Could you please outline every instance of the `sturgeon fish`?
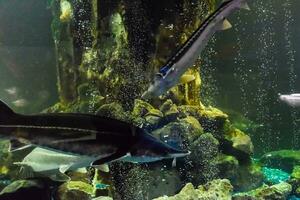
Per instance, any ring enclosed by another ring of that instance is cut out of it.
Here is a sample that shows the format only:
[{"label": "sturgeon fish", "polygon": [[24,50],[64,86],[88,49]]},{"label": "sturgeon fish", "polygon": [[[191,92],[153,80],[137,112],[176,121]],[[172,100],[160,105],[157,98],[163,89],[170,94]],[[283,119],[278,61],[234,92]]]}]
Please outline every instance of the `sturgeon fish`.
[{"label": "sturgeon fish", "polygon": [[300,95],[299,93],[295,93],[295,94],[284,95],[280,95],[279,98],[279,99],[287,104],[292,107],[300,107]]},{"label": "sturgeon fish", "polygon": [[152,162],[164,159],[171,158],[182,157],[188,155],[190,151],[176,149],[168,145],[151,135],[141,128],[118,120],[89,114],[66,113],[48,114],[24,115],[16,113],[7,106],[4,102],[0,101],[0,138],[13,140],[31,146],[41,147],[63,153],[68,153],[72,155],[85,156],[88,163],[77,165],[81,167],[85,166],[98,166],[116,160],[123,159],[129,162]]},{"label": "sturgeon fish", "polygon": [[231,24],[227,21],[226,17],[236,10],[241,8],[249,10],[249,7],[246,0],[229,0],[222,3],[218,9],[210,15],[192,35],[183,45],[174,56],[170,58],[166,64],[159,71],[156,75],[153,83],[149,87],[147,91],[142,94],[142,99],[147,99],[161,95],[177,84],[181,77],[187,70],[188,68],[192,66],[199,56],[207,44],[209,40],[216,31],[221,30],[225,30],[231,28]]}]

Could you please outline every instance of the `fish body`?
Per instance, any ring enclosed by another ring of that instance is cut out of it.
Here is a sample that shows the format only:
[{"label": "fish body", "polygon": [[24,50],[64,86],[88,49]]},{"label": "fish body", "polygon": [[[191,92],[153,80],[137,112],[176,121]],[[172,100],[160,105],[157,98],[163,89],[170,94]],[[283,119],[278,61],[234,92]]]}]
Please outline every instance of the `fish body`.
[{"label": "fish body", "polygon": [[284,95],[280,95],[279,98],[282,102],[284,102],[290,106],[295,107],[300,107],[300,93],[294,93],[296,94]]},{"label": "fish body", "polygon": [[79,156],[84,156],[91,158],[89,166],[97,166],[126,157],[129,157],[125,160],[134,162],[139,158],[143,161],[147,156],[146,163],[168,158],[173,158],[188,155],[189,151],[175,149],[157,139],[142,129],[125,122],[120,121],[115,119],[107,118],[95,115],[70,113],[45,114],[27,115],[18,114],[12,111],[4,102],[0,101],[0,137],[5,139],[16,140],[24,144],[37,146],[63,153],[66,153]]},{"label": "fish body", "polygon": [[[24,158],[21,162],[14,162],[14,164],[21,166],[22,171],[25,178],[36,176],[48,177],[54,181],[66,181],[70,179],[65,173],[67,171],[74,171],[79,169],[85,167],[89,166],[96,158],[85,156],[81,156],[64,153],[38,147],[36,147],[27,155]],[[105,168],[108,168],[106,165]],[[105,167],[103,166],[101,169]]]},{"label": "fish body", "polygon": [[143,100],[161,95],[172,87],[176,85],[179,81],[181,77],[187,70],[187,69],[193,65],[199,56],[209,40],[215,32],[219,30],[223,30],[227,29],[231,27],[230,23],[225,19],[234,11],[241,8],[249,9],[246,0],[230,0],[222,3],[220,7],[206,19],[196,31],[192,35],[171,59],[170,58],[166,65],[162,67],[158,73],[157,73],[153,83],[148,89],[142,96]]}]

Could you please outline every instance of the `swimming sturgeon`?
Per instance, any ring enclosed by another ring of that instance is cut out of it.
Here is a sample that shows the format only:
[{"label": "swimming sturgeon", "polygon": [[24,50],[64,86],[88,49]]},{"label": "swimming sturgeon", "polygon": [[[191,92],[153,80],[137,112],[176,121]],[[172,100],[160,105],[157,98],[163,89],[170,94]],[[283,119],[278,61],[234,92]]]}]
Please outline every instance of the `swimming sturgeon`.
[{"label": "swimming sturgeon", "polygon": [[13,112],[4,102],[0,101],[0,138],[13,140],[32,146],[38,146],[63,153],[68,153],[72,155],[78,155],[85,156],[87,163],[77,165],[81,167],[85,166],[98,166],[116,160],[123,159],[129,162],[151,162],[169,158],[183,157],[189,154],[189,151],[176,149],[164,143],[140,128],[118,120],[89,114],[66,113],[48,114],[23,115]]},{"label": "swimming sturgeon", "polygon": [[207,18],[201,25],[183,45],[174,56],[170,58],[166,65],[164,65],[156,75],[153,83],[149,87],[147,91],[142,94],[142,99],[148,99],[154,97],[160,96],[172,87],[176,85],[179,81],[182,75],[186,72],[188,68],[192,66],[200,55],[209,40],[216,31],[231,28],[231,24],[226,20],[226,17],[236,10],[241,8],[249,10],[249,7],[246,0],[229,0],[222,3],[220,7]]}]

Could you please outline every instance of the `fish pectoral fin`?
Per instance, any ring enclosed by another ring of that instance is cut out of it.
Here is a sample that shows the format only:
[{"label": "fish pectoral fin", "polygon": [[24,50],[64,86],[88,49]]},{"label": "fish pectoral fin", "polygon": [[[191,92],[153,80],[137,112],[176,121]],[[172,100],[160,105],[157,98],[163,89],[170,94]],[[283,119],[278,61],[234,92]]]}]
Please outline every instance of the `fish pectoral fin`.
[{"label": "fish pectoral fin", "polygon": [[242,2],[240,8],[243,9],[247,10],[251,10],[247,2],[243,2],[243,4]]},{"label": "fish pectoral fin", "polygon": [[232,26],[230,22],[225,18],[220,24],[218,28],[218,30],[222,31],[223,30],[227,30],[231,28],[232,28]]},{"label": "fish pectoral fin", "polygon": [[97,167],[106,163],[108,163],[119,159],[123,157],[127,154],[125,151],[125,153],[121,151],[118,151],[106,157],[104,157],[94,161],[95,162],[92,162],[91,166],[97,168]]},{"label": "fish pectoral fin", "polygon": [[32,168],[23,164],[22,162],[14,162],[15,165],[19,165],[20,167],[18,174],[18,178],[23,179],[27,179],[35,177],[35,174]]},{"label": "fish pectoral fin", "polygon": [[108,164],[101,164],[103,165],[95,166],[95,168],[103,172],[108,173],[109,172],[109,168]]},{"label": "fish pectoral fin", "polygon": [[172,162],[172,166],[173,168],[176,167],[177,162],[176,161],[176,157],[175,157]]}]

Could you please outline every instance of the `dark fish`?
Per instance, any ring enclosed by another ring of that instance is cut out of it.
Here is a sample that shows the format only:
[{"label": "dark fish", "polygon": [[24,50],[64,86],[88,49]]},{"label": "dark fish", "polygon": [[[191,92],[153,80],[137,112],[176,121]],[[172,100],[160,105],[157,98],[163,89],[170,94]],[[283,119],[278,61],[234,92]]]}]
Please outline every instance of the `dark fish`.
[{"label": "dark fish", "polygon": [[18,114],[12,111],[4,102],[0,101],[0,137],[20,142],[25,144],[39,146],[66,153],[77,155],[88,156],[94,158],[90,165],[97,166],[114,160],[123,159],[130,162],[151,162],[168,158],[174,158],[184,156],[189,154],[189,152],[176,149],[162,142],[146,132],[142,129],[125,122],[120,121],[115,119],[107,118],[95,115],[85,114],[66,113],[48,114],[24,115]]}]

